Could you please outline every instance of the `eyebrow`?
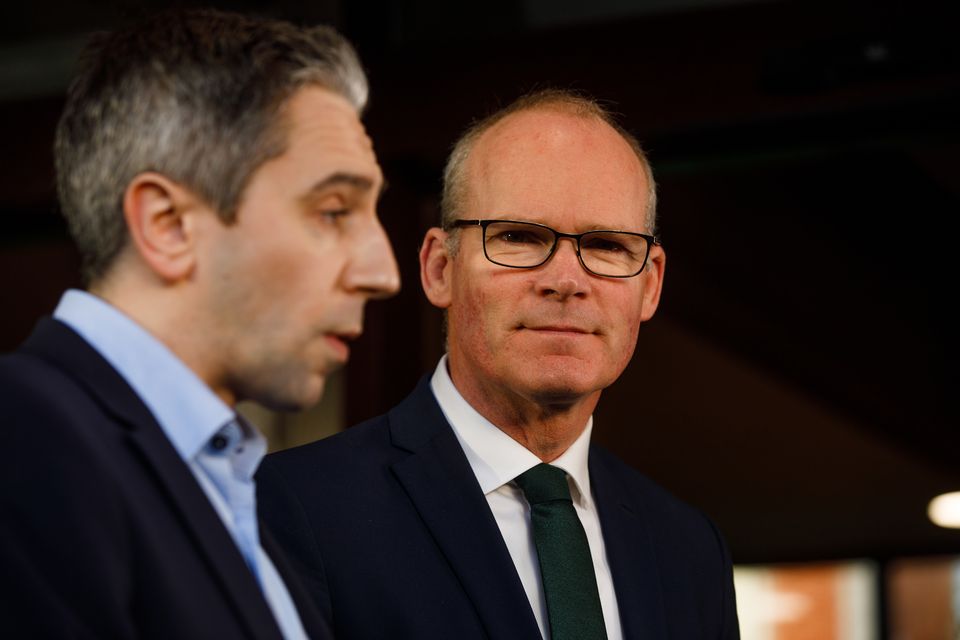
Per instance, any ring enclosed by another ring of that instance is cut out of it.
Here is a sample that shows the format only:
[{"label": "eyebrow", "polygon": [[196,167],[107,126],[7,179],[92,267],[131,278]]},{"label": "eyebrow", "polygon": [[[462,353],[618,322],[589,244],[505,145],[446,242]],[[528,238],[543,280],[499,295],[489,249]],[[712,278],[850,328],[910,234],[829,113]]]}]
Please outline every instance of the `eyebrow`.
[{"label": "eyebrow", "polygon": [[[362,175],[342,172],[338,172],[331,175],[324,179],[319,181],[312,186],[308,193],[313,194],[331,187],[341,185],[350,186],[363,191],[370,191],[373,187],[374,181],[368,177]],[[384,180],[381,184],[377,197],[381,196],[387,185]]]},{"label": "eyebrow", "polygon": [[[578,231],[577,233],[588,233],[600,231],[610,231],[628,233],[643,235],[645,232],[607,226],[601,226],[594,223],[587,227],[582,231]],[[519,222],[527,222],[541,225],[556,230],[551,226],[541,221],[526,219],[513,220]]]}]

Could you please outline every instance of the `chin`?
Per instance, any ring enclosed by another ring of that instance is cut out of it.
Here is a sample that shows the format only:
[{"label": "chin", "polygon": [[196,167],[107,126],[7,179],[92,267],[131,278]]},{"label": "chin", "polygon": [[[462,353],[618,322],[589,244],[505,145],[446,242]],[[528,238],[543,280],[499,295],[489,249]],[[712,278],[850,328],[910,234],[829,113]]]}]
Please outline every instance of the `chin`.
[{"label": "chin", "polygon": [[578,399],[604,389],[612,384],[619,377],[619,372],[610,372],[608,363],[598,363],[595,359],[564,356],[548,356],[533,359],[522,364],[518,364],[515,370],[524,372],[520,376],[527,388],[536,390],[541,397],[549,397]]},{"label": "chin", "polygon": [[271,410],[283,412],[299,412],[310,408],[318,403],[322,397],[325,385],[325,378],[321,376],[312,376],[310,380],[296,386],[277,389],[267,390],[257,401]]},{"label": "chin", "polygon": [[530,394],[543,402],[552,403],[572,402],[597,391],[601,388],[589,377],[540,369],[535,377],[524,381],[523,386],[530,390]]},{"label": "chin", "polygon": [[517,370],[526,370],[531,372],[538,378],[548,380],[555,380],[558,384],[580,386],[598,378],[597,363],[589,354],[553,354],[535,355],[517,364]]},{"label": "chin", "polygon": [[319,380],[313,381],[311,383],[295,401],[297,406],[295,410],[300,411],[308,409],[317,404],[322,398],[325,387],[325,378],[320,377]]}]

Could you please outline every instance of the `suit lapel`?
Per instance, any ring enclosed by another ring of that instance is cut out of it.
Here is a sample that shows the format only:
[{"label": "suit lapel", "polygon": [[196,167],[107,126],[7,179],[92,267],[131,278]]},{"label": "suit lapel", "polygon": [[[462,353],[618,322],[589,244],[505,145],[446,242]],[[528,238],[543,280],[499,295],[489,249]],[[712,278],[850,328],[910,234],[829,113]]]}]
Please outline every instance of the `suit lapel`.
[{"label": "suit lapel", "polygon": [[260,529],[260,537],[263,548],[270,557],[288,590],[296,608],[308,637],[314,640],[332,640],[333,635],[328,625],[314,605],[295,572],[288,564],[286,557],[268,529],[261,522]]},{"label": "suit lapel", "polygon": [[190,470],[180,457],[148,409],[121,376],[84,340],[65,325],[52,319],[43,319],[21,350],[42,358],[64,371],[90,392],[106,412],[118,419],[118,427],[125,428],[127,437],[137,450],[168,497],[184,528],[191,536],[234,609],[238,619],[246,621],[253,638],[280,638],[280,632],[260,589],[231,537]]},{"label": "suit lapel", "polygon": [[646,514],[634,498],[627,493],[608,462],[598,453],[595,447],[591,447],[589,461],[592,489],[597,505],[606,551],[613,580],[625,639],[640,639],[649,640],[667,637],[664,615],[663,598],[658,567]]},{"label": "suit lapel", "polygon": [[389,414],[391,434],[395,445],[410,452],[410,456],[392,465],[393,472],[407,493],[466,592],[491,639],[515,640],[519,638],[540,638],[539,629],[522,585],[499,529],[459,443],[439,408],[425,377],[411,395]]},{"label": "suit lapel", "polygon": [[235,542],[226,529],[190,470],[183,462],[158,426],[145,424],[132,430],[129,436],[144,456],[181,517],[181,522],[201,551],[213,575],[217,577],[221,587],[233,604],[238,617],[246,622],[256,638],[280,638],[280,632],[260,588],[237,548]]}]

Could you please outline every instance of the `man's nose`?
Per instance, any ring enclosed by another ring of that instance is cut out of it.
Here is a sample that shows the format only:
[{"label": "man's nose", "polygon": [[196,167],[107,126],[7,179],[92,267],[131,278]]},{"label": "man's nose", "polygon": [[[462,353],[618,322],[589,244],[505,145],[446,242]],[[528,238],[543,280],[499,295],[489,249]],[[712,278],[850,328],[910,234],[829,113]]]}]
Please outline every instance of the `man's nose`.
[{"label": "man's nose", "polygon": [[577,254],[577,242],[575,238],[559,238],[557,246],[548,261],[541,266],[537,286],[538,290],[542,295],[553,296],[564,299],[574,296],[584,296],[589,292],[591,284],[589,275],[584,269]]},{"label": "man's nose", "polygon": [[346,275],[346,285],[348,289],[358,291],[373,299],[383,299],[396,294],[401,289],[400,277],[394,253],[390,241],[378,219],[373,225],[365,240],[356,247],[352,263]]}]

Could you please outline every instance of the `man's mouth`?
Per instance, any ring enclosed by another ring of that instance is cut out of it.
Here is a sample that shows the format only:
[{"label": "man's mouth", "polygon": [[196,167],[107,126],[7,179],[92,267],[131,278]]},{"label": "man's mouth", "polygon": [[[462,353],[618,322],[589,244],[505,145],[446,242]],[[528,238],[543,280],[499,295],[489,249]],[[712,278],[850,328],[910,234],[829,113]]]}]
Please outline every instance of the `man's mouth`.
[{"label": "man's mouth", "polygon": [[568,334],[577,334],[588,335],[597,333],[597,332],[577,325],[559,324],[527,325],[520,324],[519,328],[527,330],[545,333]]},{"label": "man's mouth", "polygon": [[337,331],[326,333],[324,337],[327,344],[333,352],[336,359],[344,364],[348,360],[350,351],[348,343],[359,337],[361,333],[360,330],[352,330]]}]

